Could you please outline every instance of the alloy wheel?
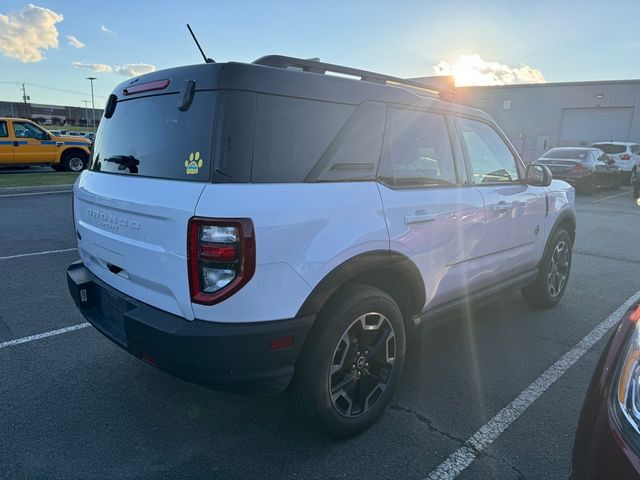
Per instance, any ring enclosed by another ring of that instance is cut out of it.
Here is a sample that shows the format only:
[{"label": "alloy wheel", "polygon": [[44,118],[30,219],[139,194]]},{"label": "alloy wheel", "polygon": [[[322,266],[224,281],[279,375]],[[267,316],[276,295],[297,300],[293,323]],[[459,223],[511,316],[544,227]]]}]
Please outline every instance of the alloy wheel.
[{"label": "alloy wheel", "polygon": [[369,410],[382,395],[390,381],[394,365],[396,349],[395,334],[392,324],[382,313],[370,312],[359,317],[351,323],[340,338],[333,355],[328,379],[330,396],[333,406],[340,415],[351,418],[360,416]]},{"label": "alloy wheel", "polygon": [[547,279],[548,290],[551,297],[555,298],[561,293],[566,283],[568,275],[570,263],[570,255],[568,243],[564,241],[560,241],[556,246],[551,256],[551,263]]}]

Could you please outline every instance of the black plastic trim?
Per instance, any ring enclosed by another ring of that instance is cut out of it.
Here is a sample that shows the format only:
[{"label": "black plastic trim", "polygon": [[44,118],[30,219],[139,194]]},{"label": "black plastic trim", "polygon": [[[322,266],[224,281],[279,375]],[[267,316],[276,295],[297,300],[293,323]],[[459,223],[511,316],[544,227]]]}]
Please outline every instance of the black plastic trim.
[{"label": "black plastic trim", "polygon": [[301,317],[309,315],[316,315],[333,294],[341,287],[360,274],[376,270],[388,269],[404,276],[412,288],[411,303],[410,309],[414,312],[421,312],[426,300],[426,295],[424,283],[419,271],[414,263],[407,257],[399,253],[391,251],[378,250],[360,254],[346,261],[334,269],[322,280],[316,286],[301,307],[296,316]]},{"label": "black plastic trim", "polygon": [[504,291],[514,290],[525,287],[534,282],[539,272],[538,267],[532,270],[515,276],[456,299],[450,301],[427,310],[413,319],[416,324],[420,324],[430,320],[435,317],[440,316],[450,311],[458,309],[465,305],[482,301]]},{"label": "black plastic trim", "polygon": [[[67,279],[70,293],[83,316],[102,333],[116,344],[138,358],[144,358],[155,366],[179,377],[215,389],[252,394],[275,393],[285,390],[293,377],[295,364],[304,343],[307,334],[315,319],[314,315],[273,321],[232,324],[199,320],[189,321],[179,316],[157,309],[126,295],[103,283],[79,261],[70,265],[67,271]],[[294,336],[293,346],[284,349],[271,350],[271,340],[287,336]],[[120,309],[121,314],[116,315],[116,320],[105,314],[105,309]],[[110,299],[105,307],[104,295]]]}]

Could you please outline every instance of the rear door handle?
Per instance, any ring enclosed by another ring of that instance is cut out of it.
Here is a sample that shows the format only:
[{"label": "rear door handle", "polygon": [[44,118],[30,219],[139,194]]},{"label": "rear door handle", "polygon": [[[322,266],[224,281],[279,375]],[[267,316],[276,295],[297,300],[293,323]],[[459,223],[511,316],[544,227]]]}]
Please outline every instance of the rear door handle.
[{"label": "rear door handle", "polygon": [[424,223],[434,221],[436,220],[437,216],[436,214],[418,213],[413,214],[405,215],[404,219],[404,223],[408,225],[409,224]]},{"label": "rear door handle", "polygon": [[13,146],[15,147],[19,147],[19,142],[17,141],[13,141]]},{"label": "rear door handle", "polygon": [[491,205],[491,210],[495,212],[503,212],[508,211],[512,209],[512,204],[502,201],[498,203]]}]

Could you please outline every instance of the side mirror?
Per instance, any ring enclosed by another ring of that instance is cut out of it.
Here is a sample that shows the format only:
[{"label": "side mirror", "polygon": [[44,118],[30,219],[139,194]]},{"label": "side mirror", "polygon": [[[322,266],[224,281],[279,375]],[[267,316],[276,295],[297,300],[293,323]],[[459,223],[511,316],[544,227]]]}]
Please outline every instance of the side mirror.
[{"label": "side mirror", "polygon": [[526,180],[527,184],[534,186],[540,186],[545,187],[550,185],[552,180],[552,174],[548,167],[541,165],[535,164],[531,164],[527,166],[526,176]]}]

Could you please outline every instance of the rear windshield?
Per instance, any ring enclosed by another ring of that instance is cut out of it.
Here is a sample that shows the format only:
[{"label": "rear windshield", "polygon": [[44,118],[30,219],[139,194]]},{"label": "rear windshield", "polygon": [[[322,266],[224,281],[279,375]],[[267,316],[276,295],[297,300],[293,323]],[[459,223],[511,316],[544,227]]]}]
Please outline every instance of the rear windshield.
[{"label": "rear windshield", "polygon": [[545,153],[543,158],[552,159],[563,159],[580,160],[582,161],[588,159],[588,150],[580,149],[552,149]]},{"label": "rear windshield", "polygon": [[598,148],[602,150],[608,154],[618,154],[623,153],[627,150],[625,145],[619,145],[607,143],[601,143],[599,144],[593,144],[593,148]]},{"label": "rear windshield", "polygon": [[209,181],[213,139],[213,130],[216,96],[214,91],[195,92],[192,104],[187,111],[178,110],[178,94],[159,95],[133,99],[118,102],[112,118],[102,118],[95,142],[91,170],[111,173],[190,181]]}]

